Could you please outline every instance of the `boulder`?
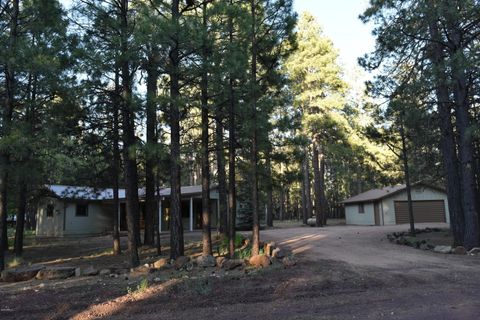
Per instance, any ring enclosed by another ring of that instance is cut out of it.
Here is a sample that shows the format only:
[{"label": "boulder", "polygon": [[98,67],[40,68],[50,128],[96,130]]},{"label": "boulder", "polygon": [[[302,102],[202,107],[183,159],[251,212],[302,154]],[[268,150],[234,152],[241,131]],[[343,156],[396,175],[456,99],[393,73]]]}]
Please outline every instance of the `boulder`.
[{"label": "boulder", "polygon": [[36,279],[43,280],[50,280],[65,279],[75,275],[75,267],[51,266],[52,267],[45,268],[37,272]]},{"label": "boulder", "polygon": [[316,226],[316,218],[314,217],[307,219],[307,225],[311,226],[313,226],[311,227]]},{"label": "boulder", "polygon": [[279,259],[281,259],[285,257],[286,256],[286,252],[280,248],[275,248],[277,249],[274,249],[272,253],[272,257]]},{"label": "boulder", "polygon": [[79,267],[75,269],[75,276],[94,276],[99,274],[99,271],[92,266],[89,266],[83,269]]},{"label": "boulder", "polygon": [[264,247],[264,251],[265,255],[270,256],[272,256],[272,253],[276,247],[276,243],[274,242],[268,242],[270,243],[266,243]]},{"label": "boulder", "polygon": [[425,243],[421,243],[419,247],[419,249],[424,250],[428,250],[430,249],[428,245]]},{"label": "boulder", "polygon": [[448,254],[452,252],[452,248],[453,247],[449,246],[438,245],[433,248],[433,250],[434,252]]},{"label": "boulder", "polygon": [[264,268],[268,267],[271,263],[270,259],[268,256],[264,255],[253,255],[249,260],[249,264],[257,268]]},{"label": "boulder", "polygon": [[153,267],[157,269],[160,269],[165,268],[169,266],[169,259],[165,258],[161,258],[153,263]]},{"label": "boulder", "polygon": [[244,262],[242,259],[224,259],[222,264],[221,267],[226,270],[232,270],[241,267],[243,267],[245,263]]},{"label": "boulder", "polygon": [[187,265],[190,261],[190,258],[185,256],[179,256],[174,262],[174,266],[176,270],[185,269],[186,269]]},{"label": "boulder", "polygon": [[196,261],[197,265],[204,268],[210,267],[214,267],[216,266],[216,262],[215,257],[214,257],[211,255],[202,256],[204,255],[200,256],[196,259]]},{"label": "boulder", "polygon": [[476,255],[480,254],[480,247],[476,247],[472,248],[469,252],[468,250],[468,254],[472,255]]},{"label": "boulder", "polygon": [[296,259],[290,256],[288,256],[282,259],[282,264],[285,266],[283,267],[288,267],[295,266],[297,262]]},{"label": "boulder", "polygon": [[131,269],[131,272],[139,274],[147,274],[152,273],[156,270],[153,268],[151,268],[147,265],[144,265],[134,268]]},{"label": "boulder", "polygon": [[31,265],[33,266],[22,267],[14,269],[10,269],[2,271],[1,275],[2,281],[7,282],[15,282],[26,281],[34,278],[40,270],[44,269],[46,267],[39,265]]},{"label": "boulder", "polygon": [[458,246],[454,248],[452,253],[454,254],[461,255],[465,255],[467,252],[467,250],[462,246]]}]

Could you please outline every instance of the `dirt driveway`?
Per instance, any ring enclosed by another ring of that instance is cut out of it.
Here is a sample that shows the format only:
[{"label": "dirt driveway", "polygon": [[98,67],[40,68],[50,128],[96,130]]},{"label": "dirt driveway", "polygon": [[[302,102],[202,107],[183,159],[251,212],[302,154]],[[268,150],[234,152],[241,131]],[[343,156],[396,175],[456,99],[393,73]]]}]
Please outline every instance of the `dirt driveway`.
[{"label": "dirt driveway", "polygon": [[125,295],[126,283],[119,283],[118,279],[92,277],[88,278],[74,278],[61,282],[41,286],[36,282],[24,283],[16,292],[11,289],[3,291],[0,283],[0,304],[5,311],[0,313],[0,319],[207,319],[260,319],[264,320],[291,319],[480,319],[480,258],[476,257],[435,254],[389,243],[386,239],[386,233],[406,230],[407,226],[377,227],[332,226],[325,228],[296,227],[262,231],[262,240],[274,240],[280,245],[290,247],[299,256],[299,265],[285,270],[278,266],[245,275],[233,274],[219,278],[212,272],[211,276],[201,278],[185,276],[172,282],[152,283],[144,293],[136,296]]}]

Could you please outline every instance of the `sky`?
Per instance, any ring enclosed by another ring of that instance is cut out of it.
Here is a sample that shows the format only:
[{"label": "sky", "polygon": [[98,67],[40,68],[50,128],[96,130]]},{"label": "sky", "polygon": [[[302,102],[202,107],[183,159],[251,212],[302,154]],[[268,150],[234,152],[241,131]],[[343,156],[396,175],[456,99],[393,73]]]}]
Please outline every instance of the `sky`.
[{"label": "sky", "polygon": [[368,7],[368,0],[294,0],[294,8],[299,14],[307,10],[316,17],[323,30],[325,35],[333,41],[334,45],[339,51],[341,63],[348,68],[357,65],[357,58],[374,49],[374,39],[371,33],[372,27],[361,22],[357,17]]}]

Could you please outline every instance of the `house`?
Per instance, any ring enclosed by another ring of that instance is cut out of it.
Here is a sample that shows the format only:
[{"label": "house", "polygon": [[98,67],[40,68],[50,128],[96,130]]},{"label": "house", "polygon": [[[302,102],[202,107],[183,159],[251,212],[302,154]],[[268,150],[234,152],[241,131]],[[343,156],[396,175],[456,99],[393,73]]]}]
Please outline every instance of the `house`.
[{"label": "house", "polygon": [[[404,224],[409,223],[407,195],[405,184],[378,189],[373,189],[352,197],[341,202],[345,207],[346,224],[355,225],[387,225]],[[414,218],[415,223],[430,222],[445,222],[449,223],[448,204],[447,195],[444,189],[422,183],[417,183],[412,186],[411,192]]]},{"label": "house", "polygon": [[[113,206],[113,188],[97,188],[76,186],[54,185],[47,185],[37,203],[36,216],[37,220],[36,235],[45,236],[91,235],[111,232],[113,228],[114,211]],[[202,209],[201,194],[201,186],[183,186],[181,190],[181,206],[184,229],[192,231],[201,228],[201,213]],[[158,213],[160,220],[160,231],[169,231],[170,213],[170,188],[160,188],[156,196]],[[126,217],[126,206],[125,189],[119,189],[120,207],[118,218],[120,230],[127,230]],[[213,186],[210,192],[211,225],[216,226],[218,220],[218,190]],[[142,187],[139,191],[140,205],[140,227],[144,228],[145,191]]]}]

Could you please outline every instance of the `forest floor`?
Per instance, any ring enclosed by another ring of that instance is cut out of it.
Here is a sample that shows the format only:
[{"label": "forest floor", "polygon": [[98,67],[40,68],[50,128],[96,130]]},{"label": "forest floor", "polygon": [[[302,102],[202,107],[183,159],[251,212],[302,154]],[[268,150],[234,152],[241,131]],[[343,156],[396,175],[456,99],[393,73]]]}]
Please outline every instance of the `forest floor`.
[{"label": "forest floor", "polygon": [[[158,281],[151,281],[145,290],[126,293],[136,286],[143,277],[111,278],[107,276],[79,277],[55,281],[32,280],[18,283],[0,283],[0,319],[210,319],[327,319],[478,319],[480,312],[480,257],[439,254],[390,243],[385,236],[389,233],[407,230],[408,226],[364,227],[336,225],[323,228],[297,227],[283,227],[262,231],[262,239],[276,241],[278,245],[292,249],[299,261],[296,266],[285,269],[278,263],[266,269],[241,271],[226,273],[214,268],[195,273],[185,272],[172,278],[167,274],[154,274]],[[39,243],[25,250],[25,258],[36,258],[36,262],[66,265],[122,264],[126,256],[112,257],[109,253],[110,237],[93,237],[69,242],[54,240],[47,245]],[[194,251],[201,233],[185,233],[190,250]],[[428,224],[432,227],[447,227],[443,224]],[[141,256],[146,259],[151,253],[146,250]]]}]

